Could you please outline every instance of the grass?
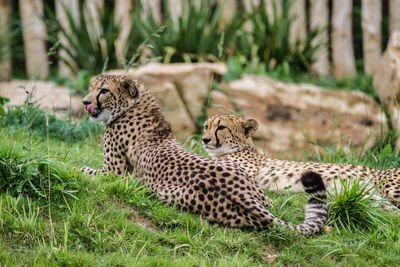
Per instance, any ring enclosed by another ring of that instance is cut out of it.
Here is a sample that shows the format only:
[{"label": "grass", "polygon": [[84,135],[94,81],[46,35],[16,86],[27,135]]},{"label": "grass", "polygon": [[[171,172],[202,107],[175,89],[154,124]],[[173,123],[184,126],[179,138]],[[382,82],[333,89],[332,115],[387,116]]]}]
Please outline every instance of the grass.
[{"label": "grass", "polygon": [[[46,139],[37,128],[14,127],[7,125],[0,129],[0,263],[5,266],[18,266],[31,264],[35,266],[186,266],[260,266],[268,264],[314,266],[339,266],[368,265],[381,266],[396,265],[400,260],[400,234],[398,230],[400,215],[382,211],[383,221],[371,221],[371,226],[350,228],[332,224],[331,232],[309,237],[303,237],[294,232],[276,229],[261,232],[251,229],[234,229],[226,228],[200,220],[199,216],[184,212],[158,201],[154,194],[132,177],[127,178],[98,176],[93,178],[81,174],[78,169],[84,165],[100,168],[102,164],[102,147],[97,138],[89,135],[67,141],[49,134]],[[299,193],[283,195],[266,192],[274,200],[276,205],[270,210],[276,215],[295,224],[303,220],[304,195]],[[388,158],[398,157],[393,151],[386,149],[386,154],[375,152],[374,157],[367,155],[361,163],[374,167],[400,167],[400,161],[388,163]],[[204,154],[195,138],[185,143],[188,149]],[[340,156],[331,158],[351,162],[356,159]],[[48,129],[56,122],[49,122]]]}]

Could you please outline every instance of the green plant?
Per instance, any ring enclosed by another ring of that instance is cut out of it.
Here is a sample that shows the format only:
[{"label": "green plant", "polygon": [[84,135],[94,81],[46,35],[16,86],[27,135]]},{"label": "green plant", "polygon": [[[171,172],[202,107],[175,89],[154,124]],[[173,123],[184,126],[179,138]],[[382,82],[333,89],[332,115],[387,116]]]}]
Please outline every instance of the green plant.
[{"label": "green plant", "polygon": [[[63,164],[47,157],[44,151],[32,144],[30,148],[22,146],[17,142],[26,137],[23,131],[19,135],[15,134],[0,133],[0,178],[0,192],[8,192],[17,195],[21,193],[32,197],[48,199],[50,193],[56,196],[65,198],[67,196],[74,197],[74,192],[77,188],[77,184],[76,173],[69,172],[64,168],[60,166]],[[47,184],[51,184],[51,190],[47,189]],[[8,140],[14,140],[11,146]]]},{"label": "green plant", "polygon": [[[254,61],[255,57],[269,69],[274,69],[275,67],[282,66],[301,72],[307,72],[314,60],[316,53],[320,47],[320,44],[314,44],[316,38],[322,29],[312,30],[307,34],[305,41],[297,40],[293,43],[290,40],[290,26],[292,25],[293,19],[289,11],[293,1],[281,1],[282,5],[278,13],[277,1],[272,1],[272,7],[273,13],[270,15],[267,10],[265,1],[261,0],[260,5],[258,6],[253,5],[251,11],[247,14],[252,27],[249,33],[244,30],[240,31],[238,40],[236,43],[237,50],[245,56],[248,61]],[[272,15],[274,19],[270,19]]]},{"label": "green plant", "polygon": [[86,138],[87,137],[94,137],[103,132],[103,128],[101,125],[88,121],[84,121],[79,123],[71,121],[71,119],[59,119],[53,114],[48,114],[37,105],[37,103],[31,102],[30,97],[31,93],[27,91],[27,98],[24,104],[20,106],[9,106],[7,112],[2,117],[0,124],[1,127],[8,127],[16,129],[26,129],[29,131],[33,130],[42,136],[46,136],[48,130],[50,137],[70,142]]},{"label": "green plant", "polygon": [[[117,68],[118,64],[115,41],[120,33],[120,24],[115,21],[114,8],[106,8],[99,12],[99,25],[94,24],[97,23],[88,18],[89,13],[86,6],[82,0],[78,0],[78,16],[76,19],[68,6],[63,6],[67,19],[68,27],[64,27],[50,8],[46,10],[50,19],[46,21],[50,27],[61,34],[66,41],[67,46],[60,43],[60,47],[66,52],[67,57],[59,57],[75,74],[80,70],[85,70],[93,76],[107,69]],[[92,29],[99,29],[99,33]],[[52,41],[57,44],[58,39]],[[52,38],[58,38],[56,35]]]},{"label": "green plant", "polygon": [[370,182],[363,182],[359,180],[345,179],[340,178],[338,184],[335,183],[334,192],[329,194],[330,201],[328,201],[327,205],[329,217],[328,220],[328,224],[333,226],[338,229],[343,229],[351,230],[363,228],[375,228],[386,224],[387,219],[384,214],[384,213],[380,208],[380,206],[386,203],[385,201],[377,200],[372,197],[373,193],[377,191],[379,185],[370,185]]},{"label": "green plant", "polygon": [[166,27],[159,37],[152,37],[152,35],[159,27],[151,12],[141,12],[142,8],[139,3],[132,16],[133,26],[131,30],[141,32],[144,38],[149,38],[149,46],[155,57],[161,57],[165,63],[173,62],[214,61],[226,56],[229,52],[229,48],[236,37],[236,33],[242,26],[243,20],[237,11],[221,30],[222,20],[222,5],[216,5],[214,11],[212,7],[216,4],[216,0],[202,1],[197,5],[194,0],[189,0],[186,5],[182,4],[188,8],[179,16],[178,21],[175,26],[169,8],[168,1],[163,1],[165,9],[167,14],[165,23]]},{"label": "green plant", "polygon": [[4,97],[0,96],[0,117],[5,115],[5,112],[4,105],[9,102],[9,99]]}]

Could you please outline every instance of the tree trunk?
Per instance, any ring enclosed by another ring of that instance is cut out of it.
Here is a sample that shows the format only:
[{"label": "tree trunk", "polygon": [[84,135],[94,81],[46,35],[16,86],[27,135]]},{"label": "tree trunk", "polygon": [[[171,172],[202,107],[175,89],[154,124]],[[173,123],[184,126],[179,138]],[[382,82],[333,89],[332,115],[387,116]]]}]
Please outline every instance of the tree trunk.
[{"label": "tree trunk", "polygon": [[311,5],[310,18],[310,25],[311,29],[321,29],[321,31],[317,37],[313,42],[314,45],[320,44],[320,48],[316,55],[315,62],[312,67],[313,71],[321,75],[329,75],[330,72],[329,67],[328,44],[328,31],[329,17],[328,0],[311,0],[310,5]]},{"label": "tree trunk", "polygon": [[131,1],[121,0],[115,0],[115,19],[116,23],[119,23],[120,27],[120,33],[116,42],[116,54],[119,62],[125,58],[125,51],[127,42],[131,28],[132,24],[131,16],[131,12],[133,8],[133,5]]},{"label": "tree trunk", "polygon": [[381,54],[381,33],[382,11],[382,4],[380,0],[362,0],[362,19],[363,41],[364,71],[368,74],[373,74]]},{"label": "tree trunk", "polygon": [[9,32],[10,26],[10,22],[11,0],[0,0],[0,42],[3,44],[0,48],[0,81],[9,80],[11,77],[11,58],[10,39]]},{"label": "tree trunk", "polygon": [[391,33],[396,30],[400,30],[400,0],[389,0],[389,9],[390,15],[389,13],[390,19],[389,17],[390,25],[390,33]]},{"label": "tree trunk", "polygon": [[225,25],[231,18],[232,18],[236,11],[237,7],[236,0],[218,0],[218,5],[222,5],[222,20]]},{"label": "tree trunk", "polygon": [[304,41],[306,38],[306,26],[305,15],[306,13],[305,0],[295,0],[292,4],[290,10],[290,16],[292,19],[292,23],[290,27],[290,39],[291,43],[295,43],[297,40]]},{"label": "tree trunk", "polygon": [[[276,10],[278,17],[281,13],[281,10],[282,0],[265,0],[265,7],[268,15],[269,21],[271,24],[275,18],[274,17],[273,1],[275,1],[276,6]],[[258,0],[246,0],[244,1],[243,2],[244,10],[248,13],[252,11],[253,10],[253,6],[258,7],[262,1]],[[245,30],[250,31],[252,26],[250,22],[251,21],[246,21],[243,26]]]},{"label": "tree trunk", "polygon": [[[78,16],[78,0],[60,0],[56,2],[56,15],[61,25],[66,31],[68,34],[70,31],[70,26],[66,14],[65,10],[70,10],[72,13],[74,18],[77,20]],[[58,64],[58,68],[59,74],[70,78],[74,78],[74,71],[70,69],[67,65],[63,60],[59,60]],[[60,59],[64,59],[70,63],[73,68],[77,71],[77,66],[74,68],[74,64],[67,53],[64,49],[60,49],[58,55]],[[65,37],[62,33],[58,33],[58,37],[60,42],[62,46],[68,47],[68,43]]]},{"label": "tree trunk", "polygon": [[176,28],[178,24],[178,19],[182,13],[183,11],[183,1],[179,0],[169,0],[168,3],[168,8],[170,13],[169,15],[171,16],[175,26]]},{"label": "tree trunk", "polygon": [[332,46],[333,68],[334,73],[337,78],[342,78],[345,76],[355,76],[356,74],[355,61],[353,48],[352,33],[352,0],[333,0],[332,23]]},{"label": "tree trunk", "polygon": [[161,1],[159,0],[141,0],[143,8],[143,11],[146,12],[151,11],[154,18],[157,23],[161,23]]},{"label": "tree trunk", "polygon": [[[277,12],[278,16],[281,12],[281,8],[282,0],[265,0],[266,9],[270,19],[270,21],[271,23],[274,18],[273,5],[273,1],[275,1]],[[242,2],[246,11],[250,11],[252,10],[252,6],[254,6],[256,7],[260,5],[261,1],[259,0],[246,0]],[[302,1],[304,0],[300,0]]]},{"label": "tree trunk", "polygon": [[47,56],[46,41],[47,33],[46,28],[42,20],[43,12],[42,0],[19,0],[20,13],[22,24],[22,29],[25,51],[27,73],[30,77],[37,76],[43,79],[48,75],[49,69],[48,57]]},{"label": "tree trunk", "polygon": [[88,14],[88,27],[89,33],[92,33],[96,38],[100,38],[102,31],[101,33],[100,13],[103,11],[104,7],[104,0],[86,0],[86,6]]}]

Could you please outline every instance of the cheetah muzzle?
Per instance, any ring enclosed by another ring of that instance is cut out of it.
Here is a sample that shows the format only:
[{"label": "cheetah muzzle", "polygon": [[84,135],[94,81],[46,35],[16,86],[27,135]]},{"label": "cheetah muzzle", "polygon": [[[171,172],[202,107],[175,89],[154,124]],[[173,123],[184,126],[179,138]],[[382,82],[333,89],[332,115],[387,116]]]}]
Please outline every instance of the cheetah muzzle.
[{"label": "cheetah muzzle", "polygon": [[130,172],[149,188],[155,192],[158,198],[177,207],[200,215],[210,221],[233,227],[252,226],[262,230],[274,226],[281,226],[297,230],[304,234],[312,234],[318,232],[326,221],[327,213],[323,201],[326,197],[324,185],[319,175],[311,172],[303,173],[302,180],[306,191],[316,197],[310,196],[306,208],[304,224],[296,225],[290,224],[273,216],[265,207],[270,203],[263,191],[244,172],[236,163],[217,159],[209,159],[184,150],[173,135],[169,124],[160,112],[160,108],[152,94],[140,83],[127,76],[102,74],[92,80],[89,93],[84,99],[85,107],[95,120],[105,123],[104,142],[104,164],[102,170],[97,170],[83,166],[82,171],[91,175],[112,173],[119,175]]}]

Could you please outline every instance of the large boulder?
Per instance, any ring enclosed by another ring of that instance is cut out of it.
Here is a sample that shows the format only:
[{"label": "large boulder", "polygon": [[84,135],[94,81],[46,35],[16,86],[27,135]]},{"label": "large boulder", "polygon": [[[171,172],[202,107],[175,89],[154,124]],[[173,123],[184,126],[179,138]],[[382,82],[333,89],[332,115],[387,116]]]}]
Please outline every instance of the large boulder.
[{"label": "large boulder", "polygon": [[30,101],[37,103],[40,107],[50,111],[54,111],[58,114],[68,114],[70,111],[77,115],[83,115],[83,109],[82,98],[78,96],[71,96],[69,87],[59,86],[52,82],[38,81],[14,80],[8,82],[0,82],[0,96],[5,97],[10,99],[10,102],[6,105],[22,105],[26,100],[29,92],[31,97]]},{"label": "large boulder", "polygon": [[[213,77],[223,75],[227,70],[226,65],[221,63],[195,63],[191,64],[183,63],[166,64],[154,63],[150,63],[135,69],[129,69],[126,73],[143,82],[145,86],[154,93],[162,108],[162,112],[167,119],[172,125],[174,131],[179,140],[183,142],[186,139],[191,135],[195,134],[197,130],[197,119],[201,114],[205,98],[210,88],[210,83]],[[125,73],[125,70],[113,70],[108,73],[120,74]]]},{"label": "large boulder", "polygon": [[296,84],[280,82],[267,77],[248,75],[244,75],[242,79],[233,81],[221,86],[225,92],[213,91],[212,98],[212,105],[207,112],[209,116],[225,112],[238,111],[242,113],[245,118],[255,118],[259,123],[259,127],[255,134],[255,142],[259,149],[271,157],[286,158],[304,157],[304,152],[314,154],[319,145],[326,147],[337,147],[342,146],[346,149],[350,149],[348,146],[349,142],[358,153],[362,148],[369,149],[373,145],[377,138],[387,131],[385,115],[374,99],[360,92],[328,90],[307,84]]},{"label": "large boulder", "polygon": [[376,91],[379,97],[386,107],[390,115],[392,127],[397,130],[398,135],[396,143],[396,149],[400,150],[400,104],[399,106],[400,98],[400,31],[393,31],[390,37],[387,48],[382,56],[374,74],[373,83]]}]

